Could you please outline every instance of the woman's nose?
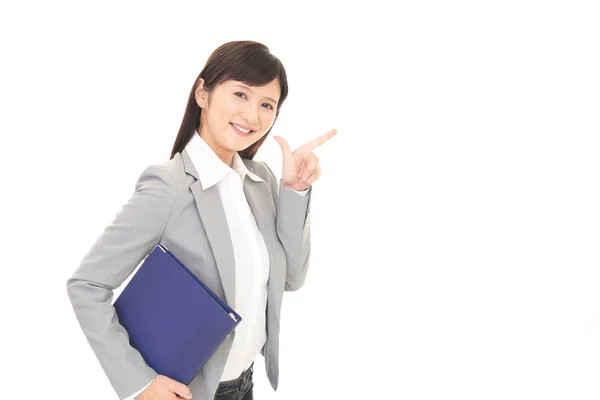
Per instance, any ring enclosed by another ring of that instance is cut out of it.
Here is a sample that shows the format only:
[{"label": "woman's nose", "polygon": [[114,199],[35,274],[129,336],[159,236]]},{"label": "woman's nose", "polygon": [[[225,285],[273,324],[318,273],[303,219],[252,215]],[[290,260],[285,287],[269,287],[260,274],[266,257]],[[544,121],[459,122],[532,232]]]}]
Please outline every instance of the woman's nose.
[{"label": "woman's nose", "polygon": [[250,125],[251,124],[258,122],[258,112],[255,106],[249,105],[246,109],[244,113],[244,117]]}]

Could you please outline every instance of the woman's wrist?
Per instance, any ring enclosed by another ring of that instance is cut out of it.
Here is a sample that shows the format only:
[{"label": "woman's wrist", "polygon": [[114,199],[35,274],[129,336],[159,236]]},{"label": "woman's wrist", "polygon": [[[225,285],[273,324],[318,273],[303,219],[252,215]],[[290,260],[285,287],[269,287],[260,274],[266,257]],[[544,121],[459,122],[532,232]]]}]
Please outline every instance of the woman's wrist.
[{"label": "woman's wrist", "polygon": [[280,179],[280,183],[287,188],[293,190],[300,192],[304,191],[308,189],[310,185],[306,186],[301,186],[297,184],[296,185],[290,184],[286,182],[282,179]]}]

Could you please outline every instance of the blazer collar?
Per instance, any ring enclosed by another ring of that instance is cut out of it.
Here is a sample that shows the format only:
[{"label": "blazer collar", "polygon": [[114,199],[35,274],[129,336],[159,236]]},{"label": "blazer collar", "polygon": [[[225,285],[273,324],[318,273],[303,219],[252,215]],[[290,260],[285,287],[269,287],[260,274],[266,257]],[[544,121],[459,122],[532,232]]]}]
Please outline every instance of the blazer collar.
[{"label": "blazer collar", "polygon": [[221,181],[228,173],[235,172],[239,175],[242,182],[246,176],[257,182],[264,181],[259,176],[249,169],[238,153],[234,153],[233,162],[233,168],[224,163],[204,140],[196,131],[184,149],[187,155],[188,162],[185,168],[191,167],[189,169],[194,171],[195,178],[201,181],[201,185],[204,190],[209,188]]}]

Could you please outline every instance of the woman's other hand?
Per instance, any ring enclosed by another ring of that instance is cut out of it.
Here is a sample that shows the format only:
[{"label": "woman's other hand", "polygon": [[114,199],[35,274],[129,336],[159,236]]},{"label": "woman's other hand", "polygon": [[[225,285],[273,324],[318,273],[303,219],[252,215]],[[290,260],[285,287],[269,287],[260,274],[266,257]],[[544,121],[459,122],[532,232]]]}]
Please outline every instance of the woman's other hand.
[{"label": "woman's other hand", "polygon": [[274,138],[280,146],[283,154],[282,163],[282,184],[287,187],[299,191],[304,191],[315,181],[320,177],[321,170],[319,164],[319,159],[312,151],[319,146],[323,144],[331,138],[338,132],[335,128],[292,151],[286,140],[280,136],[275,136]]},{"label": "woman's other hand", "polygon": [[192,399],[192,393],[188,386],[185,385],[164,375],[158,375],[150,385],[141,393],[134,400],[170,400],[183,398],[186,399]]}]

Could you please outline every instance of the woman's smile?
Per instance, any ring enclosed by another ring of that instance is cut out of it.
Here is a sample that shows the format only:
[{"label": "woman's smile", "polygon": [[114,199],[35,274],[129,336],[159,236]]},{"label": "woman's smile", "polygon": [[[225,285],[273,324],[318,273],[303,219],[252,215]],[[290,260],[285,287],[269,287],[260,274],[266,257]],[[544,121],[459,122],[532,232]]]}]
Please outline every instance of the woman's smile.
[{"label": "woman's smile", "polygon": [[245,128],[241,126],[233,123],[230,123],[234,132],[241,136],[246,137],[255,132],[254,130],[247,129],[243,129]]}]

